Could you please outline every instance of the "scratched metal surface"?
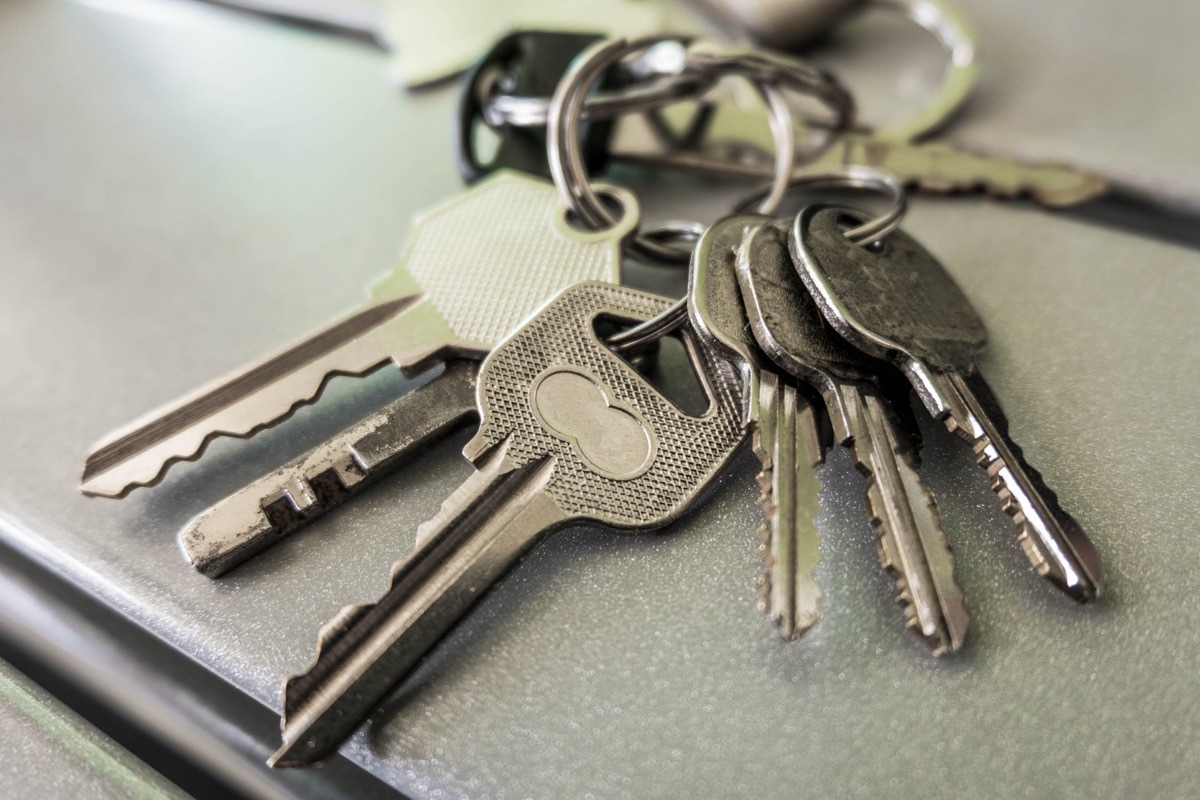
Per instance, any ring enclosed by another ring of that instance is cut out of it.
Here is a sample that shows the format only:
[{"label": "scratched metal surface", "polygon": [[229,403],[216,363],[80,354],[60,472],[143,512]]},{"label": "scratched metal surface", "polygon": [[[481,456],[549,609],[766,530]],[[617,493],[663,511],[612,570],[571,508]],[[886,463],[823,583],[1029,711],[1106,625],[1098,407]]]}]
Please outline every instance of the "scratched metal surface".
[{"label": "scratched metal surface", "polygon": [[[754,608],[754,460],[745,453],[709,503],[665,536],[623,537],[591,529],[566,530],[537,551],[441,648],[415,681],[350,744],[350,756],[414,797],[716,796],[868,796],[1191,795],[1200,779],[1199,602],[1189,588],[1200,548],[1193,481],[1200,440],[1197,404],[1200,256],[1194,251],[994,201],[917,201],[907,228],[941,257],[979,307],[993,338],[982,368],[1013,419],[1013,432],[1093,537],[1105,560],[1110,591],[1098,608],[1078,608],[1032,576],[981,473],[958,442],[927,425],[926,475],[939,497],[975,623],[964,654],[936,663],[900,629],[892,584],[880,574],[861,504],[862,482],[840,451],[821,475],[827,618],[801,644],[780,644]],[[0,8],[0,233],[5,391],[0,392],[0,533],[273,709],[284,677],[307,666],[318,629],[342,604],[375,599],[418,526],[467,473],[456,441],[219,582],[191,573],[175,544],[175,530],[209,503],[403,391],[407,382],[384,373],[362,382],[337,380],[321,403],[249,442],[220,440],[200,464],[177,466],[163,486],[114,502],[81,498],[76,485],[86,447],[102,433],[357,304],[363,286],[393,262],[409,215],[454,191],[457,181],[446,142],[453,99],[447,91],[397,97],[383,82],[381,60],[371,51],[196,6],[102,0],[85,5],[15,1]],[[716,214],[716,205],[682,207],[677,182],[642,193],[652,215]],[[639,269],[635,283],[678,289],[677,277]]]}]

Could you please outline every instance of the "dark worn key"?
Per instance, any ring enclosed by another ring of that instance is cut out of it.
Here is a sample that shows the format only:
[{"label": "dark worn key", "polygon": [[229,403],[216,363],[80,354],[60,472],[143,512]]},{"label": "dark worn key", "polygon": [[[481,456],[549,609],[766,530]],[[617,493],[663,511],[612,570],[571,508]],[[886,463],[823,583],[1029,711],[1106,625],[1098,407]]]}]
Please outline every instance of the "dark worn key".
[{"label": "dark worn key", "polygon": [[818,508],[819,481],[815,469],[823,462],[827,446],[817,410],[797,387],[766,358],[755,342],[749,327],[735,272],[738,252],[746,233],[770,219],[756,215],[738,215],[716,223],[702,236],[692,259],[688,298],[689,316],[695,329],[736,364],[746,385],[745,425],[752,432],[755,451],[762,465],[758,478],[765,521],[760,529],[760,551],[765,566],[760,582],[760,604],[785,640],[798,638],[820,619],[822,594],[813,574],[820,559],[819,539],[813,520]]},{"label": "dark worn key", "polygon": [[179,535],[183,549],[197,571],[214,578],[237,566],[359,492],[448,435],[478,421],[474,387],[479,363],[471,361],[452,361],[440,375],[304,455],[258,479],[196,516]]},{"label": "dark worn key", "polygon": [[746,235],[738,258],[738,275],[751,327],[761,348],[780,368],[816,387],[824,398],[836,439],[848,447],[859,470],[869,479],[866,498],[871,520],[879,532],[878,547],[881,560],[896,582],[908,625],[936,655],[953,653],[963,645],[969,623],[962,592],[953,577],[954,560],[932,492],[919,477],[916,453],[878,383],[881,373],[895,368],[862,353],[839,336],[825,321],[796,272],[789,249],[790,221],[776,220],[758,227]]},{"label": "dark worn key", "polygon": [[890,234],[879,248],[854,246],[842,234],[841,223],[859,224],[865,216],[851,209],[833,206],[814,206],[804,209],[793,222],[794,254],[800,276],[828,321],[846,339],[869,354],[896,364],[906,374],[928,411],[971,446],[991,478],[992,487],[1015,522],[1023,549],[1037,571],[1079,602],[1093,601],[1101,592],[1102,572],[1099,556],[1079,524],[1061,508],[1056,497],[1009,436],[1007,422],[976,368],[976,357],[986,342],[985,328],[968,300],[936,259],[903,230]]}]

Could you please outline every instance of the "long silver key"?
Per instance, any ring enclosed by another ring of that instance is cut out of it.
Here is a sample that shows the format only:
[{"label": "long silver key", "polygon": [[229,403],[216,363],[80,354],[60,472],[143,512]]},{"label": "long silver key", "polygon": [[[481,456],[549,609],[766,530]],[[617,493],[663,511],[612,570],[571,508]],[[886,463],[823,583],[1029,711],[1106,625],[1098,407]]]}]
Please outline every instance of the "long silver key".
[{"label": "long silver key", "polygon": [[955,652],[962,646],[970,623],[962,593],[953,576],[954,560],[932,492],[920,478],[914,451],[876,381],[877,374],[892,367],[867,356],[844,340],[826,323],[797,274],[789,249],[790,220],[776,220],[752,230],[745,238],[738,259],[738,275],[750,325],[761,348],[781,368],[816,387],[824,398],[836,439],[849,449],[859,469],[868,479],[867,506],[879,536],[877,544],[881,561],[896,581],[908,625],[935,655]]},{"label": "long silver key", "polygon": [[[1108,194],[1111,182],[1095,172],[1059,162],[1033,162],[973,152],[944,142],[908,142],[862,134],[846,134],[838,137],[819,157],[796,168],[796,177],[849,165],[869,166],[892,173],[908,186],[932,193],[982,192],[1000,198],[1015,198],[1027,195],[1049,208],[1075,207]],[[653,125],[642,115],[628,115],[617,120],[612,138],[611,157],[614,161],[662,166],[765,180],[773,177],[773,144],[762,102],[748,93],[742,102],[681,103],[653,113]],[[809,132],[798,130],[797,139],[805,142]]]},{"label": "long silver key", "polygon": [[276,766],[304,766],[326,759],[482,597],[545,536],[568,523],[590,521],[629,531],[660,527],[683,515],[743,442],[741,383],[730,366],[688,335],[689,353],[711,405],[700,417],[680,411],[602,343],[594,330],[597,317],[641,321],[668,307],[666,299],[611,285],[584,284],[568,289],[489,356],[479,375],[480,430],[463,451],[478,468],[423,528],[414,551],[394,567],[390,589],[376,604],[348,607],[322,630],[317,659],[308,673],[289,679],[284,694],[283,745],[269,762]]},{"label": "long silver key", "polygon": [[689,316],[695,329],[737,364],[747,387],[744,422],[751,431],[761,466],[759,480],[764,520],[760,533],[764,570],[760,583],[760,603],[784,639],[796,639],[820,619],[822,593],[812,573],[820,559],[818,535],[812,521],[818,509],[819,482],[814,469],[823,462],[827,448],[814,407],[784,379],[757,347],[749,330],[735,271],[738,250],[747,231],[767,221],[768,217],[740,214],[712,225],[698,243],[693,257],[688,294]]},{"label": "long silver key", "polygon": [[443,373],[308,453],[257,480],[198,515],[186,525],[179,537],[184,551],[196,570],[214,578],[237,566],[413,458],[442,438],[478,420],[475,391],[478,363],[470,361],[448,362]]},{"label": "long silver key", "polygon": [[567,286],[583,280],[618,281],[622,239],[636,226],[638,203],[629,192],[610,186],[603,190],[623,207],[623,218],[609,231],[579,232],[567,223],[564,206],[553,184],[517,173],[500,171],[415,221],[399,265],[371,289],[369,302],[360,310],[290,346],[197,391],[109,435],[95,446],[85,463],[82,491],[89,495],[121,497],[135,487],[157,484],[172,462],[197,459],[208,442],[217,435],[245,437],[288,416],[296,408],[315,399],[331,375],[363,375],[391,363],[414,375],[440,360],[455,357],[480,358],[546,300]]},{"label": "long silver key", "polygon": [[908,377],[928,411],[971,446],[991,478],[992,487],[1015,522],[1023,549],[1037,571],[1079,602],[1093,601],[1101,591],[1102,571],[1099,556],[1079,524],[1059,506],[1057,499],[1008,434],[1008,424],[975,366],[986,339],[983,324],[965,296],[933,256],[901,230],[890,234],[879,250],[852,245],[841,233],[840,223],[850,220],[857,225],[864,215],[848,208],[814,206],[803,210],[795,220],[793,233],[796,261],[802,279],[828,321],[845,338],[868,353],[896,364]]}]

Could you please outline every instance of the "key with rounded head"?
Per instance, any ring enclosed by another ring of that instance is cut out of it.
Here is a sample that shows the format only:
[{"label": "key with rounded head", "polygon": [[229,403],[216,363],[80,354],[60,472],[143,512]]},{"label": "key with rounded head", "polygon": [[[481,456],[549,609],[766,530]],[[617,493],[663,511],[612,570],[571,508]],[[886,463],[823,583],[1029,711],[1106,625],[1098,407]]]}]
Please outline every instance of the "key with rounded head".
[{"label": "key with rounded head", "polygon": [[692,260],[688,296],[689,316],[694,328],[737,365],[747,389],[744,423],[752,432],[754,447],[762,465],[759,480],[764,521],[760,531],[760,549],[765,569],[760,581],[760,604],[786,640],[798,638],[820,619],[822,593],[812,573],[820,559],[818,536],[813,524],[820,485],[815,471],[827,450],[816,409],[763,355],[750,332],[735,272],[738,251],[747,232],[771,219],[756,214],[730,217],[711,226],[698,243]]},{"label": "key with rounded head", "polygon": [[692,506],[744,440],[742,384],[731,367],[688,333],[683,338],[710,404],[701,416],[688,415],[663,396],[598,338],[597,321],[642,321],[670,306],[664,298],[612,285],[590,283],[571,287],[550,303],[486,359],[478,378],[479,431],[463,451],[477,469],[418,533],[418,546],[393,568],[390,588],[376,604],[348,607],[321,631],[317,658],[309,671],[286,682],[282,725],[284,744],[270,762],[276,766],[304,766],[326,759],[488,591],[544,537],[567,524],[587,521],[625,530],[645,530],[669,524]]},{"label": "key with rounded head", "polygon": [[563,288],[579,281],[618,281],[622,239],[635,227],[639,215],[635,198],[624,190],[608,187],[603,190],[623,207],[622,219],[611,229],[598,232],[578,231],[568,224],[565,207],[552,183],[511,172],[499,172],[415,220],[398,267],[371,289],[369,301],[362,309],[286,348],[201,389],[113,433],[96,445],[86,460],[81,490],[86,494],[120,498],[134,487],[157,484],[171,463],[198,458],[209,441],[219,434],[244,438],[290,415],[299,406],[313,401],[332,375],[363,375],[390,363],[413,375],[441,360],[458,357],[481,359],[532,312]]},{"label": "key with rounded head", "polygon": [[826,323],[797,274],[789,250],[790,220],[775,220],[751,230],[745,238],[738,256],[738,277],[750,325],[762,350],[782,369],[817,388],[825,401],[836,439],[849,449],[859,470],[868,478],[867,504],[871,519],[880,534],[877,544],[881,562],[897,582],[908,625],[935,655],[957,652],[965,639],[969,623],[962,592],[953,577],[954,560],[933,494],[918,475],[916,453],[878,383],[880,373],[894,368],[862,353],[843,339]]},{"label": "key with rounded head", "polygon": [[850,243],[841,233],[842,223],[856,224],[865,217],[852,209],[833,206],[811,206],[797,215],[793,230],[794,257],[799,273],[825,318],[849,342],[868,353],[901,367],[929,412],[974,449],[979,464],[987,470],[993,488],[1017,526],[1019,540],[1034,569],[1079,602],[1093,601],[1101,592],[1102,572],[1099,556],[1079,524],[1061,508],[1056,497],[1009,436],[1007,422],[977,370],[975,359],[987,341],[984,326],[968,300],[935,258],[903,230],[890,234],[879,248],[863,248]]}]

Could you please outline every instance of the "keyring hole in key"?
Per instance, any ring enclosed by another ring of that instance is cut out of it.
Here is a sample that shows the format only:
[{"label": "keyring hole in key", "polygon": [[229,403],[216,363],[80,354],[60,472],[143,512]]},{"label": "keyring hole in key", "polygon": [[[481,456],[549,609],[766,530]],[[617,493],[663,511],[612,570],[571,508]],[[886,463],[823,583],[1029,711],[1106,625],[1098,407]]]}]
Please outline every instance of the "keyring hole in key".
[{"label": "keyring hole in key", "polygon": [[[681,339],[675,334],[668,334],[641,346],[617,355],[646,380],[649,384],[682,412],[692,416],[701,416],[709,409],[710,401],[686,347]],[[602,340],[633,327],[634,322],[610,316],[601,315],[595,319],[594,328],[598,337]]]}]

